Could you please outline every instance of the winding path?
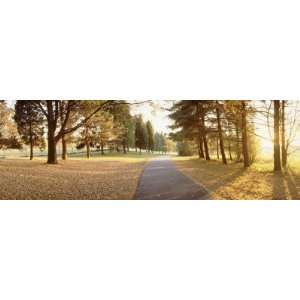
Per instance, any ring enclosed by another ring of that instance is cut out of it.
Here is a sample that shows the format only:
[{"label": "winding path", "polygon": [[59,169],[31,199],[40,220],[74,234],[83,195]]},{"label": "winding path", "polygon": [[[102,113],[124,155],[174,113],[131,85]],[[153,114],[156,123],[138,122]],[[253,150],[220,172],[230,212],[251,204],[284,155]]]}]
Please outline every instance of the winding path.
[{"label": "winding path", "polygon": [[208,199],[208,192],[205,188],[186,176],[178,170],[168,157],[162,157],[151,161],[147,164],[141,178],[134,198],[137,200],[201,200]]}]

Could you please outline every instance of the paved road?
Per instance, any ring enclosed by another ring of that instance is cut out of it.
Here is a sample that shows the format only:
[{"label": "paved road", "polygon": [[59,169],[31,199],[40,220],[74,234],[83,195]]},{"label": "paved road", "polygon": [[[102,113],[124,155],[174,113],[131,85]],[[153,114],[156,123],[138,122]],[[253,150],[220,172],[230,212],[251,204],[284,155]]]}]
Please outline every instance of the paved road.
[{"label": "paved road", "polygon": [[141,178],[136,192],[135,199],[144,200],[202,200],[208,198],[208,191],[203,187],[186,176],[177,169],[170,159],[166,157],[162,157],[151,161],[147,164]]}]

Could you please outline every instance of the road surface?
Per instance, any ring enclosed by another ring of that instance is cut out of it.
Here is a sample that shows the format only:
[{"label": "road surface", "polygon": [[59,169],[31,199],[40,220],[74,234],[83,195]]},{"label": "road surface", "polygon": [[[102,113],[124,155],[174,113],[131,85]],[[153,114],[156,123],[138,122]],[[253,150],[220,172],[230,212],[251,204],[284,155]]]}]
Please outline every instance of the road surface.
[{"label": "road surface", "polygon": [[208,191],[203,187],[179,171],[168,157],[162,157],[151,161],[147,164],[141,177],[134,199],[141,200],[201,200],[208,199],[209,195]]}]

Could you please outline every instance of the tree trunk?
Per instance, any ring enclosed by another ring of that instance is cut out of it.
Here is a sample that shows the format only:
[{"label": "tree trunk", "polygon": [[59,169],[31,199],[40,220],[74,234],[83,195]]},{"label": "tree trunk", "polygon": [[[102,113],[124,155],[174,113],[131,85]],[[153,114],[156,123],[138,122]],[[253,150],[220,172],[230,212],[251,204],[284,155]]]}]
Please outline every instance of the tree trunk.
[{"label": "tree trunk", "polygon": [[227,123],[228,139],[228,147],[229,157],[230,161],[233,161],[232,150],[231,137],[232,139],[232,130],[229,124],[230,123]]},{"label": "tree trunk", "polygon": [[30,136],[30,160],[33,160],[33,138],[32,129],[32,125],[30,122],[30,134],[29,132]]},{"label": "tree trunk", "polygon": [[202,129],[203,142],[204,146],[205,154],[205,159],[209,161],[210,159],[208,144],[207,139],[206,133],[205,120],[205,113],[202,105],[200,105],[200,113]]},{"label": "tree trunk", "polygon": [[86,143],[86,154],[88,159],[90,159],[90,143],[88,140]]},{"label": "tree trunk", "polygon": [[123,153],[126,154],[127,154],[126,148],[126,144],[124,142],[123,145]]},{"label": "tree trunk", "polygon": [[49,130],[48,135],[48,159],[47,163],[50,164],[55,164],[59,163],[57,161],[56,141],[55,142],[54,132],[51,131],[53,130]]},{"label": "tree trunk", "polygon": [[106,154],[104,152],[104,143],[101,143],[101,155],[102,155]]},{"label": "tree trunk", "polygon": [[243,153],[244,163],[244,167],[247,168],[250,166],[249,152],[248,145],[248,130],[247,125],[248,127],[247,120],[247,116],[246,105],[245,101],[242,101],[242,143]]},{"label": "tree trunk", "polygon": [[198,123],[197,121],[198,131],[198,151],[199,159],[204,158],[205,158],[204,154],[203,145],[203,131],[201,117],[200,104],[197,100],[197,115]]},{"label": "tree trunk", "polygon": [[67,142],[65,138],[65,135],[63,135],[62,138],[62,159],[65,160],[67,159]]},{"label": "tree trunk", "polygon": [[227,164],[227,161],[225,152],[223,136],[221,121],[220,113],[220,109],[218,101],[216,101],[216,110],[217,118],[218,128],[218,132],[220,143],[220,148],[222,159],[223,164]]},{"label": "tree trunk", "polygon": [[280,141],[280,100],[274,100],[274,171],[281,171],[281,160]]},{"label": "tree trunk", "polygon": [[281,143],[282,143],[281,147],[282,155],[282,164],[283,168],[286,168],[287,164],[287,154],[286,137],[285,120],[285,100],[282,100],[282,117],[281,115],[282,128],[281,132],[282,136]]},{"label": "tree trunk", "polygon": [[30,160],[33,160],[33,144],[31,141],[30,146]]},{"label": "tree trunk", "polygon": [[230,161],[233,161],[232,153],[231,148],[231,144],[230,139],[228,143],[228,148]]},{"label": "tree trunk", "polygon": [[202,138],[199,139],[198,148],[198,153],[199,159],[205,158],[204,157],[203,146],[203,142]]},{"label": "tree trunk", "polygon": [[217,160],[219,160],[220,159],[219,154],[219,141],[218,137],[216,138],[217,144],[216,143],[217,149]]},{"label": "tree trunk", "polygon": [[209,151],[208,146],[207,137],[206,139],[206,134],[204,134],[203,138],[205,153],[205,159],[209,161],[210,159]]},{"label": "tree trunk", "polygon": [[200,141],[200,146],[199,144],[200,150],[200,158],[205,158],[203,146],[203,137],[201,134]]},{"label": "tree trunk", "polygon": [[236,160],[239,162],[241,159],[240,142],[240,133],[239,129],[238,124],[235,124],[236,134]]},{"label": "tree trunk", "polygon": [[55,120],[53,108],[53,101],[47,101],[47,110],[48,114],[47,118],[48,126],[48,159],[47,163],[50,164],[57,164],[57,153],[56,149],[57,141],[55,136],[56,124],[57,126],[56,121],[58,120]]}]

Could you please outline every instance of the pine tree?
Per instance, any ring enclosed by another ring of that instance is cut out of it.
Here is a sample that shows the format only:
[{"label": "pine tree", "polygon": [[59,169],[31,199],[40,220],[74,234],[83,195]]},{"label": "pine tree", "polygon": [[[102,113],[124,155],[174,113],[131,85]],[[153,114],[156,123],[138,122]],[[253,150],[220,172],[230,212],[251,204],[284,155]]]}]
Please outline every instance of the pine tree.
[{"label": "pine tree", "polygon": [[213,109],[212,102],[207,100],[183,100],[174,104],[174,105],[171,109],[171,113],[169,117],[174,120],[174,126],[170,127],[174,130],[177,129],[181,130],[182,137],[187,140],[195,142],[198,148],[199,158],[205,158],[206,160],[210,160],[210,156],[208,143],[208,139],[207,116],[209,111]]},{"label": "pine tree", "polygon": [[224,164],[227,164],[227,160],[225,152],[224,144],[223,133],[222,125],[221,114],[221,106],[219,102],[220,101],[216,101],[216,110],[217,120],[218,134],[220,145],[220,149],[222,157],[222,160]]},{"label": "pine tree", "polygon": [[22,140],[25,144],[30,146],[30,160],[34,159],[33,158],[33,147],[40,147],[42,150],[45,146],[44,133],[44,116],[41,112],[37,107],[34,101],[18,100],[15,105],[15,114],[14,118],[17,124],[17,128]]},{"label": "pine tree", "polygon": [[149,120],[146,124],[147,132],[148,143],[147,141],[148,150],[149,152],[153,152],[154,150],[154,132],[153,127],[150,121]]},{"label": "pine tree", "polygon": [[133,145],[133,141],[132,139],[134,134],[133,130],[134,130],[132,117],[130,113],[130,107],[128,103],[120,101],[118,105],[115,105],[108,111],[113,115],[114,119],[117,136],[116,139],[117,149],[119,152],[119,144],[122,145],[124,155],[125,154],[126,154],[130,144],[131,146]]},{"label": "pine tree", "polygon": [[136,119],[135,134],[135,144],[136,146],[140,151],[141,154],[142,150],[147,148],[147,130],[142,117],[140,114]]}]

